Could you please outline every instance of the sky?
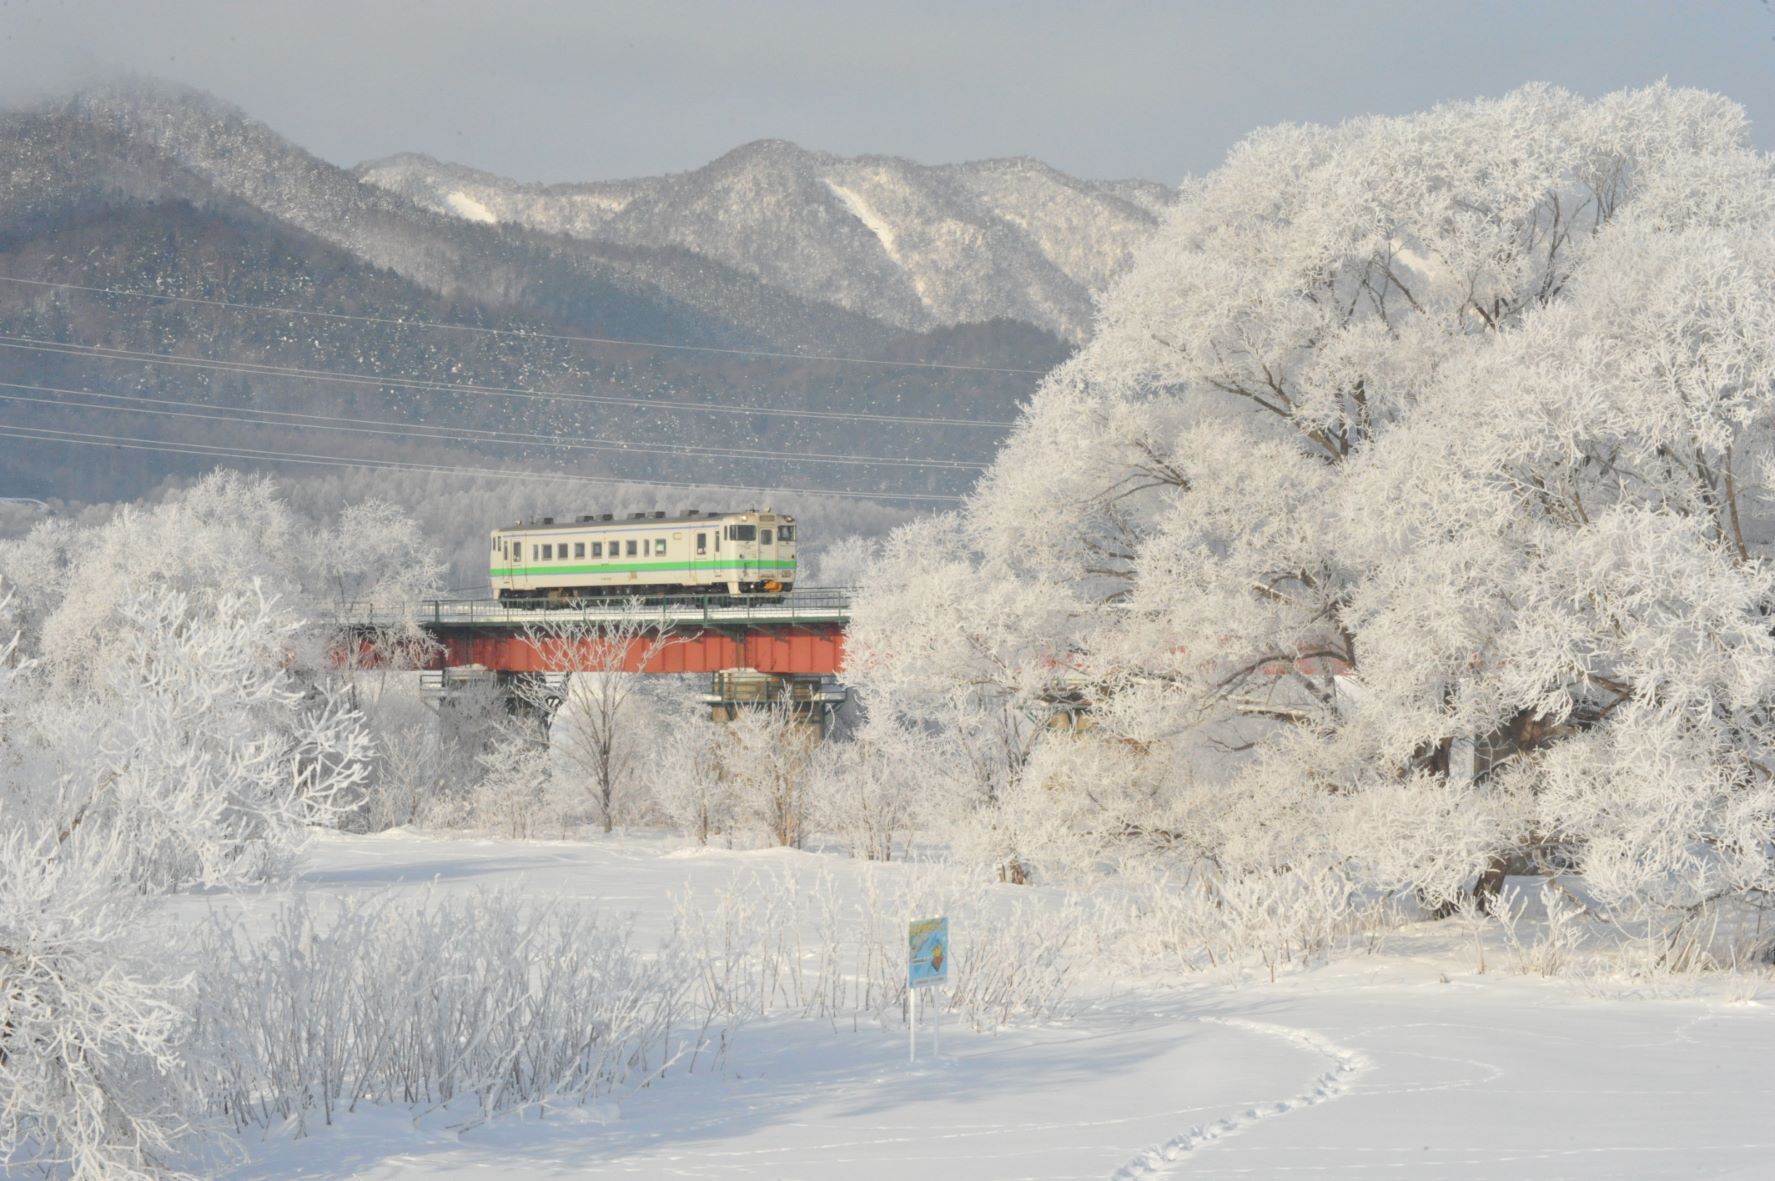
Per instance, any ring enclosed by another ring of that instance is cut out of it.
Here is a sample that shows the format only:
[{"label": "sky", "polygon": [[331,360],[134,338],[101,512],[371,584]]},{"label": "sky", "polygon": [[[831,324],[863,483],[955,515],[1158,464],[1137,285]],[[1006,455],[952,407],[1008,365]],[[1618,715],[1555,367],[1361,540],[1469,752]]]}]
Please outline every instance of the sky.
[{"label": "sky", "polygon": [[603,0],[0,0],[0,102],[31,101],[124,70],[189,83],[235,103],[319,156],[346,166],[399,151],[417,151],[533,182],[610,179],[692,169],[747,141],[774,136],[838,154],[888,153],[930,163],[1027,154],[1078,176],[1175,181],[1211,170],[1248,131],[1281,121],[1332,122],[1367,113],[1398,114],[1544,80],[1589,95],[1660,80],[1721,91],[1747,107],[1761,147],[1775,147],[1775,10],[1761,0],[1653,2],[1556,0],[1161,3],[782,0],[607,2]]}]

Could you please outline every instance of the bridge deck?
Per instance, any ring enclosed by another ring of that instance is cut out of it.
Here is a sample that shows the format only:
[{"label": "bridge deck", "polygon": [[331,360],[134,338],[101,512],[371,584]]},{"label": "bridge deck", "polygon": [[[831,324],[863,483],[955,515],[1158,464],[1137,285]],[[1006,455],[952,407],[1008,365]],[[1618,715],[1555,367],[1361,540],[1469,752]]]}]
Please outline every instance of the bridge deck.
[{"label": "bridge deck", "polygon": [[[707,627],[772,628],[814,624],[844,626],[850,619],[850,592],[849,588],[799,590],[788,595],[743,597],[692,595],[635,600],[586,601],[566,605],[488,600],[431,600],[418,605],[411,617],[429,630],[456,628],[508,628],[517,630],[550,625],[617,622],[630,618],[666,628]],[[407,613],[372,612],[362,620],[368,624],[390,624],[407,621]]]},{"label": "bridge deck", "polygon": [[475,666],[515,674],[576,668],[575,655],[556,642],[535,642],[532,637],[555,629],[637,622],[649,632],[670,636],[663,648],[642,637],[634,641],[623,665],[635,671],[668,674],[747,668],[776,674],[832,675],[843,666],[844,630],[850,619],[849,589],[825,589],[772,597],[676,596],[644,601],[587,602],[563,606],[476,600],[440,600],[423,603],[416,612],[359,612],[356,620],[365,630],[416,621],[440,643],[431,667],[436,669]]}]

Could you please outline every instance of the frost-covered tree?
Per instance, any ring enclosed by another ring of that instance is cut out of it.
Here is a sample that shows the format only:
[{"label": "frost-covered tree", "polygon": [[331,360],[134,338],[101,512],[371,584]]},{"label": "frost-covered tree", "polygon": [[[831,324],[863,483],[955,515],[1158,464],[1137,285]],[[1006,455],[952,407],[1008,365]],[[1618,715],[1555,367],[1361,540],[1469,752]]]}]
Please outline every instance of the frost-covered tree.
[{"label": "frost-covered tree", "polygon": [[1621,906],[1659,894],[1676,908],[1763,886],[1775,818],[1768,747],[1775,681],[1768,625],[1775,299],[1769,255],[1775,196],[1768,159],[1749,147],[1743,111],[1716,95],[1659,86],[1589,101],[1543,86],[1412,116],[1263,131],[1241,144],[1217,172],[1188,184],[1160,230],[1103,299],[1096,336],[1048,379],[965,511],[934,535],[955,548],[942,562],[882,565],[856,608],[864,667],[905,671],[879,689],[914,712],[1000,684],[1026,709],[1051,694],[1041,670],[1066,668],[1100,728],[1154,751],[1153,815],[1186,818],[1183,843],[1194,855],[1264,867],[1333,863],[1359,880],[1414,889],[1432,903],[1500,873],[1508,857],[1559,850],[1609,881]]},{"label": "frost-covered tree", "polygon": [[821,736],[787,701],[739,708],[725,724],[721,752],[721,773],[730,787],[738,816],[751,822],[778,846],[800,848],[816,819],[812,805],[809,763]]},{"label": "frost-covered tree", "polygon": [[[446,576],[437,541],[426,536],[418,522],[404,510],[381,500],[369,500],[346,506],[329,526],[320,530],[302,563],[305,593],[314,614],[330,623],[315,636],[329,650],[307,653],[309,661],[351,665],[359,686],[378,673],[416,668],[436,651],[436,642],[419,627],[419,616],[427,600],[439,597]],[[359,671],[366,651],[375,653],[374,667]],[[352,640],[340,642],[342,632]]]},{"label": "frost-covered tree", "polygon": [[707,710],[681,700],[678,710],[663,712],[663,739],[652,745],[647,770],[653,801],[671,822],[701,845],[706,845],[715,833],[731,833],[736,813],[733,786],[723,770],[723,751],[729,740],[725,723],[709,718]]},{"label": "frost-covered tree", "polygon": [[809,768],[810,794],[814,798],[822,829],[844,840],[855,857],[880,861],[893,860],[896,837],[904,837],[916,824],[925,777],[937,763],[937,738],[929,732],[885,715],[867,718],[855,734],[848,739],[826,742],[814,752]]},{"label": "frost-covered tree", "polygon": [[[11,592],[26,647],[63,683],[89,677],[112,663],[115,621],[123,603],[155,588],[245,593],[256,584],[273,589],[307,624],[295,638],[301,665],[315,669],[354,656],[356,648],[336,642],[340,622],[360,622],[368,610],[390,616],[440,592],[443,570],[436,543],[405,513],[377,500],[345,507],[334,521],[310,522],[291,510],[273,479],[220,469],[152,504],[125,505],[98,521],[46,520],[21,539],[0,543],[0,575]],[[418,656],[426,645],[409,618],[385,625],[377,640],[383,649]]]},{"label": "frost-covered tree", "polygon": [[197,882],[213,885],[258,880],[287,863],[313,824],[329,822],[362,780],[370,750],[367,737],[340,695],[303,687],[282,666],[296,621],[257,593],[187,595],[163,588],[122,604],[105,646],[115,654],[101,681],[76,690],[52,688],[16,709],[6,746],[9,760],[0,788],[9,824],[28,831],[57,833],[64,856],[82,857],[89,844],[112,876],[133,890],[162,891]]},{"label": "frost-covered tree", "polygon": [[[611,832],[617,815],[644,757],[647,728],[641,716],[648,699],[643,689],[647,669],[674,640],[638,600],[624,600],[611,615],[577,616],[527,627],[526,638],[548,665],[568,673],[560,702],[537,700],[537,707],[554,711],[548,737],[566,776],[582,783],[604,832]],[[545,685],[536,690],[546,696],[554,691]]]},{"label": "frost-covered tree", "polygon": [[901,528],[885,542],[877,572],[856,594],[847,639],[846,675],[881,723],[936,727],[944,738],[926,749],[929,796],[923,811],[947,825],[998,833],[1002,839],[979,843],[978,848],[999,847],[994,869],[1007,880],[1022,881],[1028,867],[1000,813],[1005,801],[1017,794],[1031,753],[1052,733],[1053,713],[1078,695],[1079,671],[1065,638],[1069,618],[1082,607],[1071,588],[1053,579],[1026,579],[980,558],[956,539],[966,537],[966,522],[946,515]]},{"label": "frost-covered tree", "polygon": [[425,599],[437,595],[445,570],[435,542],[425,537],[418,523],[405,510],[381,500],[366,500],[343,508],[331,528],[318,539],[318,551],[313,562],[317,583],[323,584],[335,603],[345,608],[408,609]]},{"label": "frost-covered tree", "polygon": [[327,822],[360,782],[369,746],[354,714],[336,697],[303,688],[284,667],[296,620],[257,592],[187,592],[159,586],[117,603],[100,646],[110,663],[70,680],[0,650],[0,1162],[79,1178],[165,1176],[176,1171],[194,1110],[179,1080],[192,1077],[183,1041],[189,1023],[184,986],[176,964],[146,948],[156,896],[183,885],[257,882],[287,867],[312,825]]},{"label": "frost-covered tree", "polygon": [[36,652],[47,670],[64,683],[102,677],[123,658],[120,648],[129,629],[119,624],[122,612],[141,595],[163,588],[186,592],[248,593],[258,583],[293,598],[302,585],[301,564],[313,546],[269,479],[220,470],[154,505],[122,507],[107,521],[83,528],[51,520],[9,547],[3,559],[33,612],[41,614]]}]

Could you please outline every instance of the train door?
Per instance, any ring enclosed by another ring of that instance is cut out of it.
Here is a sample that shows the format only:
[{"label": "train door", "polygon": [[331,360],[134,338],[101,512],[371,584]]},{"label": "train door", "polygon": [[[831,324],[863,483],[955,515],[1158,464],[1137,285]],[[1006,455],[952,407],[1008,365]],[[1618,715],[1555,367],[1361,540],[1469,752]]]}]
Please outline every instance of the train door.
[{"label": "train door", "polygon": [[759,577],[762,581],[761,586],[764,591],[774,593],[781,589],[781,583],[776,569],[778,565],[777,557],[776,532],[775,527],[760,527],[758,531],[758,547]]}]

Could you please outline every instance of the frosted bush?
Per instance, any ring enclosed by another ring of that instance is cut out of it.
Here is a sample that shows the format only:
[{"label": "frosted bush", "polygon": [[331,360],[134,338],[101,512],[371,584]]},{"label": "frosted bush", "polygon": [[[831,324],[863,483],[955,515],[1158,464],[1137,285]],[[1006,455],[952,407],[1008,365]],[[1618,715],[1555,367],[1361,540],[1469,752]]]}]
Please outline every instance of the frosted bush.
[{"label": "frosted bush", "polygon": [[[35,838],[14,827],[0,832],[0,1172],[11,1168],[80,1181],[122,1181],[173,1176],[194,1145],[194,1096],[181,1084],[189,1010],[188,982],[141,938],[146,901],[138,892],[119,891],[103,857],[74,860],[52,832]],[[108,840],[119,844],[125,836],[114,831]]]},{"label": "frosted bush", "polygon": [[201,950],[197,1075],[190,1082],[213,1110],[245,1126],[293,1123],[299,1132],[367,1104],[449,1108],[455,1118],[477,1120],[541,1103],[589,1100],[619,1087],[643,1085],[683,1062],[722,1030],[691,1003],[691,967],[669,948],[657,955],[635,948],[625,927],[581,908],[536,902],[509,891],[405,900],[389,895],[325,905],[300,897],[279,909],[261,935],[229,924],[211,927]]}]

